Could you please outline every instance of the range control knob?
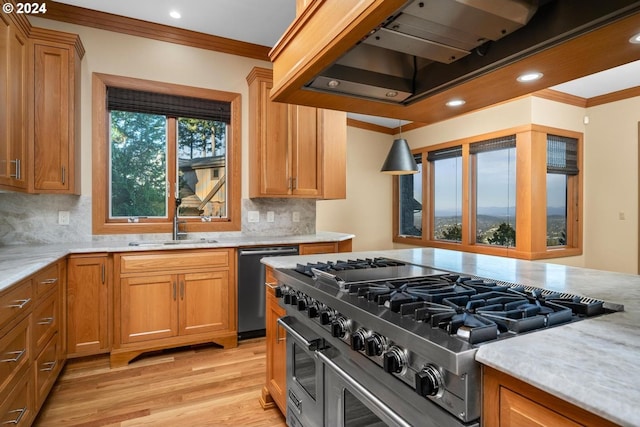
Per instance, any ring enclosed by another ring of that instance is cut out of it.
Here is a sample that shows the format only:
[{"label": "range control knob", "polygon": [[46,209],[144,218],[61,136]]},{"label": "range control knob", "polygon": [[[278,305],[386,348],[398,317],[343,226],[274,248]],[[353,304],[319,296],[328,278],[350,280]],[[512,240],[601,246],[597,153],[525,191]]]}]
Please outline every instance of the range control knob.
[{"label": "range control knob", "polygon": [[415,391],[423,397],[433,396],[437,396],[440,392],[442,388],[443,382],[442,376],[437,368],[432,365],[427,365],[419,372],[415,373]]},{"label": "range control knob", "polygon": [[369,337],[366,338],[365,343],[365,351],[366,355],[371,357],[376,356],[380,356],[383,352],[385,344],[385,339],[380,335],[376,333],[372,333]]},{"label": "range control knob", "polygon": [[357,351],[363,351],[365,348],[365,341],[370,334],[364,329],[360,328],[354,332],[350,337],[351,341],[350,343],[352,350]]},{"label": "range control knob", "polygon": [[327,309],[320,311],[320,323],[323,325],[329,325],[333,317],[331,310]]},{"label": "range control knob", "polygon": [[292,305],[297,305],[298,297],[298,295],[294,293],[295,294],[290,294],[289,300],[289,304]]},{"label": "range control knob", "polygon": [[275,287],[274,291],[276,299],[277,298],[282,298],[283,296],[283,291],[282,287],[278,286],[279,287]]},{"label": "range control knob", "polygon": [[312,303],[308,305],[307,310],[307,314],[309,318],[313,318],[318,317],[319,314],[318,305],[316,302],[312,302]]},{"label": "range control knob", "polygon": [[331,323],[331,332],[333,337],[342,338],[345,336],[348,329],[347,321],[344,317],[338,316]]},{"label": "range control knob", "polygon": [[404,353],[400,348],[396,346],[392,346],[388,351],[384,353],[383,360],[383,367],[386,372],[391,373],[401,373],[406,365],[406,357]]},{"label": "range control knob", "polygon": [[307,307],[307,302],[306,298],[299,298],[297,301],[297,309],[300,311],[304,311]]},{"label": "range control knob", "polygon": [[284,293],[283,298],[284,305],[285,304],[291,304],[291,294],[287,292],[288,293]]}]

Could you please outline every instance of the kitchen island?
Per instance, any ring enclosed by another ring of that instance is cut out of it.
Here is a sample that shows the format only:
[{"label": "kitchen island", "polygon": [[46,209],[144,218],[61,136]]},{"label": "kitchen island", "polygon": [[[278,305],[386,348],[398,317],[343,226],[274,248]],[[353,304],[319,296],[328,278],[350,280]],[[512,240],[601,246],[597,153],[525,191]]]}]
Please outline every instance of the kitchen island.
[{"label": "kitchen island", "polygon": [[561,399],[622,426],[640,426],[640,414],[635,406],[640,399],[640,373],[636,368],[640,363],[640,276],[578,268],[437,249],[402,249],[316,256],[302,256],[267,258],[262,261],[272,268],[292,268],[299,262],[334,261],[347,258],[386,257],[424,266],[542,288],[602,300],[615,306],[625,306],[623,311],[517,336],[513,338],[479,345],[475,359],[484,365],[496,369]]}]

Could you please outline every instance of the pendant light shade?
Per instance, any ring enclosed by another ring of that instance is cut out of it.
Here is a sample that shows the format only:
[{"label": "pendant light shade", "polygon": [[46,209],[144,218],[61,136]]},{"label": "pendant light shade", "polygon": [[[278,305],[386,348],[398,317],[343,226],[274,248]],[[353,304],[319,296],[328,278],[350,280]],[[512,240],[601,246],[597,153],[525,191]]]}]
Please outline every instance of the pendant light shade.
[{"label": "pendant light shade", "polygon": [[413,154],[412,154],[406,139],[402,138],[394,140],[393,144],[381,169],[381,172],[393,175],[413,174],[418,172],[418,167]]}]

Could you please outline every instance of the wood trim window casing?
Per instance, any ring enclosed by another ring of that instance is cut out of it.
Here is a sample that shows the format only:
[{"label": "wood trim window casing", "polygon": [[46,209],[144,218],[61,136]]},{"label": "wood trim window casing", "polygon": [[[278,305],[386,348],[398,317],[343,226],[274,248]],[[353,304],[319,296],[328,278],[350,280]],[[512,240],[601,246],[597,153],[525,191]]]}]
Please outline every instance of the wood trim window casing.
[{"label": "wood trim window casing", "polygon": [[[393,239],[394,243],[447,249],[524,259],[543,259],[582,255],[582,202],[583,196],[582,183],[583,133],[531,124],[412,150],[414,154],[421,154],[423,161],[423,202],[422,221],[423,231],[421,237],[399,235],[399,178],[394,176],[393,195]],[[476,210],[474,193],[475,183],[475,157],[469,153],[469,144],[508,135],[516,135],[516,222],[517,238],[515,247],[508,247],[479,244],[475,243],[476,228],[473,214]],[[427,159],[427,152],[462,145],[462,242],[450,242],[434,239],[433,217],[434,196],[431,191],[434,181],[434,169]],[[567,246],[547,247],[546,180],[547,171],[546,160],[547,133],[578,139],[578,175],[567,175]]]},{"label": "wood trim window casing", "polygon": [[[93,142],[92,167],[92,222],[93,234],[129,234],[152,233],[171,233],[173,210],[175,206],[169,206],[168,219],[152,222],[128,223],[109,221],[109,189],[109,124],[106,100],[106,88],[110,86],[201,98],[206,97],[231,103],[231,122],[228,128],[227,163],[229,169],[227,173],[227,218],[222,221],[201,222],[199,218],[180,217],[186,221],[183,232],[210,232],[237,231],[241,229],[241,94],[235,93],[132,78],[98,73],[92,73],[92,138]],[[175,164],[169,162],[169,173],[175,176]],[[176,150],[169,146],[169,150]]]}]

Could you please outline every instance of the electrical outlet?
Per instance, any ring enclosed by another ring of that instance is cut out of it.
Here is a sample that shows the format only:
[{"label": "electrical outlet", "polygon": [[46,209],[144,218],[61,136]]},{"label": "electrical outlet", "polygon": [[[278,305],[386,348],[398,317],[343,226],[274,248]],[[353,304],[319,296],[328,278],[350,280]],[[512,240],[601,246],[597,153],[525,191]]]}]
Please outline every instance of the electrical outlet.
[{"label": "electrical outlet", "polygon": [[299,222],[300,220],[300,213],[298,211],[294,211],[292,214],[292,221],[295,222]]},{"label": "electrical outlet", "polygon": [[259,221],[259,211],[248,211],[248,222],[251,223],[258,223]]},{"label": "electrical outlet", "polygon": [[69,225],[70,221],[70,212],[68,211],[59,211],[58,214],[58,224],[61,225]]},{"label": "electrical outlet", "polygon": [[275,221],[275,215],[274,211],[268,211],[267,214],[267,222],[271,222],[271,223]]}]

